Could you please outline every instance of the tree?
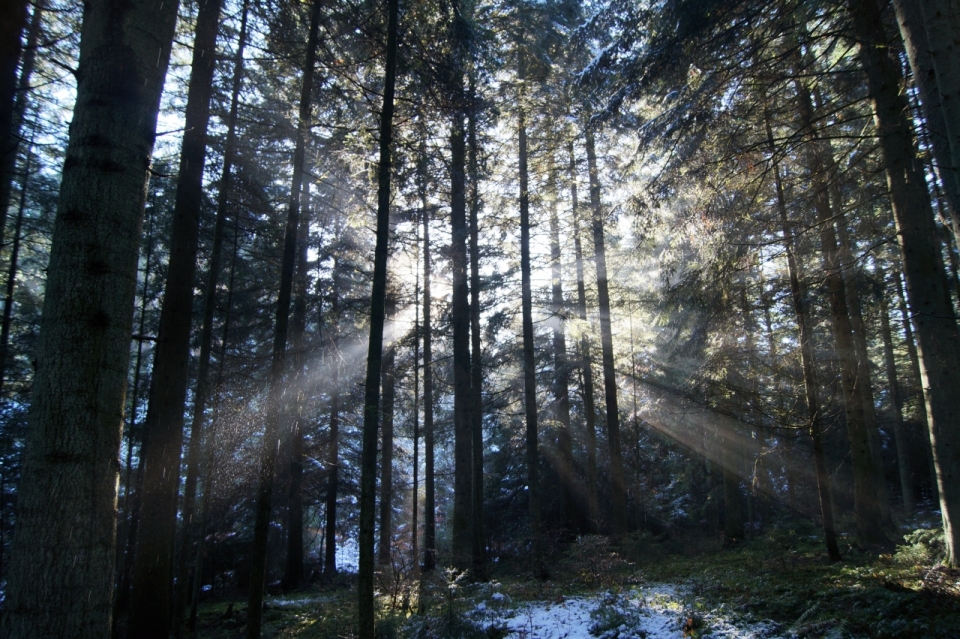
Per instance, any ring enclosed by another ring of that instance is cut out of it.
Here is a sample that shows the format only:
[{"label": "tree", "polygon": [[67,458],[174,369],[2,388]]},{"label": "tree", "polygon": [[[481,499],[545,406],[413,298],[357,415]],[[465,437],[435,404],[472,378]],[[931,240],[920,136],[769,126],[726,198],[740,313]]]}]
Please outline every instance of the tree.
[{"label": "tree", "polygon": [[88,4],[84,16],[77,97],[64,166],[49,269],[20,498],[19,516],[8,585],[4,633],[8,637],[62,636],[103,637],[110,633],[115,555],[116,497],[121,424],[146,178],[152,152],[160,95],[170,54],[178,3],[142,1],[123,4],[95,1]]}]

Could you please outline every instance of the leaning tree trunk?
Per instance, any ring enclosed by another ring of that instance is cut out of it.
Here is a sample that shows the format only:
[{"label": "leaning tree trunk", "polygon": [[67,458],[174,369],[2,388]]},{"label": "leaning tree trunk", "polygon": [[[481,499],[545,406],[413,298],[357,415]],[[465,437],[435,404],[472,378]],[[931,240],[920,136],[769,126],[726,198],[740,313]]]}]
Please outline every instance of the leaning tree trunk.
[{"label": "leaning tree trunk", "polygon": [[305,160],[305,145],[310,130],[312,89],[322,0],[313,0],[303,73],[293,165],[293,173],[290,200],[284,232],[284,241],[269,381],[266,423],[261,450],[248,600],[247,639],[260,639],[267,556],[267,540],[272,509],[272,495],[277,454],[280,436],[280,423],[287,399],[285,379],[286,348],[294,271],[297,254],[297,239],[301,202],[301,191]]},{"label": "leaning tree trunk", "polygon": [[386,322],[384,339],[386,343],[381,378],[381,440],[382,444],[381,465],[380,535],[379,544],[378,563],[385,569],[391,569],[393,527],[392,523],[393,507],[393,480],[394,416],[396,393],[396,363],[395,323],[397,308],[396,293],[388,292],[385,307]]},{"label": "leaning tree trunk", "polygon": [[110,633],[114,577],[118,462],[142,219],[160,97],[167,68],[178,7],[177,1],[134,0],[124,3],[92,0],[85,5],[76,100],[62,175],[48,270],[18,505],[18,520],[9,572],[2,635],[11,638],[46,637],[105,637]]},{"label": "leaning tree trunk", "polygon": [[580,235],[576,162],[572,141],[568,149],[570,157],[570,183],[577,284],[577,300],[578,316],[581,326],[581,336],[578,346],[578,353],[585,418],[585,434],[587,453],[587,486],[588,504],[586,525],[582,527],[585,532],[598,533],[600,519],[597,477],[596,438],[596,416],[591,351],[590,329],[587,325],[586,301],[582,243]]},{"label": "leaning tree trunk", "polygon": [[627,533],[625,489],[622,458],[616,376],[614,360],[610,306],[599,179],[596,160],[594,136],[592,129],[588,128],[586,132],[586,145],[590,183],[590,192],[598,297],[598,307],[600,319],[602,358],[606,411],[606,421],[609,452],[613,532],[618,535]]},{"label": "leaning tree trunk", "polygon": [[[960,419],[960,393],[955,392],[960,380],[960,342],[936,233],[936,225],[923,170],[912,134],[899,62],[887,44],[882,14],[875,0],[849,0],[851,18],[860,47],[860,57],[866,74],[869,93],[874,105],[875,117],[893,210],[910,304],[913,310],[928,418],[928,427],[935,463],[947,552],[946,563],[957,566],[960,550],[960,463],[960,430],[955,427]],[[937,51],[936,38],[930,37],[931,50]],[[941,86],[941,95],[949,87]]]},{"label": "leaning tree trunk", "polygon": [[[128,632],[135,637],[165,639],[170,635],[174,618],[171,586],[174,582],[174,555],[185,405],[189,375],[190,341],[200,222],[207,130],[215,64],[215,48],[222,0],[206,0],[200,4],[185,116],[185,124],[171,233],[170,250],[150,392],[150,399],[144,427],[148,434],[148,443],[142,451],[143,483],[140,501],[141,516],[133,574]],[[190,434],[199,441],[200,432]]]},{"label": "leaning tree trunk", "polygon": [[526,457],[528,484],[528,503],[531,533],[534,548],[533,555],[534,572],[542,573],[541,510],[539,475],[538,429],[538,413],[536,397],[536,373],[532,311],[530,248],[530,222],[528,157],[525,100],[525,65],[524,54],[521,50],[518,68],[518,81],[520,88],[518,99],[519,175],[519,194],[521,241],[522,349],[524,384],[524,398],[526,429]]},{"label": "leaning tree trunk", "polygon": [[[469,192],[470,292],[471,362],[471,396],[470,409],[472,444],[472,488],[473,542],[472,546],[474,577],[480,579],[485,578],[485,545],[483,511],[484,488],[483,473],[483,410],[482,393],[483,375],[481,357],[479,237],[479,216],[481,204],[479,190],[479,168],[476,112],[473,104],[469,115],[467,136],[468,150]],[[471,98],[475,100],[475,91],[471,82]]]},{"label": "leaning tree trunk", "polygon": [[[801,355],[801,365],[803,373],[805,396],[809,418],[809,429],[812,440],[823,531],[830,561],[839,561],[841,557],[838,547],[834,522],[829,470],[826,461],[823,448],[820,403],[818,393],[818,382],[816,376],[814,346],[808,320],[807,307],[799,277],[799,269],[795,254],[796,241],[787,217],[787,207],[769,114],[765,111],[765,127],[772,158],[772,165],[776,191],[778,211],[782,229],[783,243],[787,259],[793,309],[796,318]],[[792,480],[788,485],[791,495],[795,494]],[[788,469],[791,462],[787,459]]]},{"label": "leaning tree trunk", "polygon": [[358,625],[360,639],[374,639],[374,526],[375,520],[377,427],[379,420],[380,378],[382,366],[382,352],[386,289],[391,181],[391,161],[397,52],[399,0],[387,0],[387,38],[385,56],[385,77],[379,137],[378,196],[376,238],[371,299],[370,328],[365,385],[361,459],[359,538]]}]

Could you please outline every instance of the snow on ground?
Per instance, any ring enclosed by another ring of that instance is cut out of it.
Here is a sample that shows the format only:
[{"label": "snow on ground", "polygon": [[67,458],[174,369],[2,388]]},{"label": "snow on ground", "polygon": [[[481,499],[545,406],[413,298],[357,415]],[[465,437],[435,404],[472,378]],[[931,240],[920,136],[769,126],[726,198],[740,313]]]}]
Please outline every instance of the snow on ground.
[{"label": "snow on ground", "polygon": [[[509,632],[508,639],[636,639],[677,639],[684,636],[684,627],[691,615],[677,589],[669,585],[651,585],[620,594],[604,593],[595,596],[579,597],[553,602],[536,602],[522,605],[500,621]],[[733,621],[722,609],[711,611],[700,611],[696,613],[698,637],[718,639],[781,639],[780,628],[772,622],[750,623]]]}]

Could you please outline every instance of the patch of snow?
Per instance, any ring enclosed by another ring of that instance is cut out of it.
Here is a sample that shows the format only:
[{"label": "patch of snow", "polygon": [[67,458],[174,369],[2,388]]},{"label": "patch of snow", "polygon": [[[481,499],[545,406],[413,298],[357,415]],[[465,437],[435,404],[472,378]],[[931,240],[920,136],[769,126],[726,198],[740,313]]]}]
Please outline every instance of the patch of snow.
[{"label": "patch of snow", "polygon": [[[577,597],[555,602],[534,602],[520,606],[502,624],[508,632],[507,639],[644,639],[676,639],[682,636],[684,623],[691,615],[682,595],[674,585],[656,583],[621,594],[603,593],[595,596]],[[718,610],[698,611],[695,615],[704,626],[701,631],[703,639],[779,639],[783,637],[780,626],[772,622],[747,623],[732,618],[721,606]]]},{"label": "patch of snow", "polygon": [[357,540],[349,537],[336,547],[336,566],[338,571],[343,572],[358,572],[359,568],[359,548]]}]

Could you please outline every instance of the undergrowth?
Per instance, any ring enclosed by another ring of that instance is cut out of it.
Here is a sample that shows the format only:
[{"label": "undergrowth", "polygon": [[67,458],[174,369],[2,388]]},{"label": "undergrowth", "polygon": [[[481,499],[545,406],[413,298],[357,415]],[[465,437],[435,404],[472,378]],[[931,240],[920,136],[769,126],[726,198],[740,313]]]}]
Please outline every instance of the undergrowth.
[{"label": "undergrowth", "polygon": [[[778,636],[801,639],[832,638],[920,639],[960,636],[960,571],[938,565],[943,552],[942,534],[935,529],[920,529],[907,533],[893,553],[878,555],[859,551],[850,540],[843,540],[843,562],[829,563],[818,530],[800,523],[771,530],[724,549],[721,540],[701,535],[654,536],[641,533],[615,540],[597,536],[583,537],[556,551],[548,579],[537,579],[516,564],[493,564],[490,583],[470,583],[469,575],[441,570],[424,579],[416,591],[384,592],[379,601],[377,633],[381,639],[495,639],[506,635],[506,622],[517,606],[529,601],[561,601],[565,598],[603,593],[593,614],[593,635],[600,637],[619,636],[636,612],[624,603],[643,584],[673,584],[677,587],[678,617],[689,622],[685,636],[711,636],[703,619],[723,619],[731,623],[752,623],[768,620]],[[356,636],[356,588],[350,584],[337,587],[316,588],[286,597],[270,598],[264,616],[263,638],[338,639]],[[227,600],[203,603],[200,610],[198,639],[232,639],[244,635],[245,603]]]}]

